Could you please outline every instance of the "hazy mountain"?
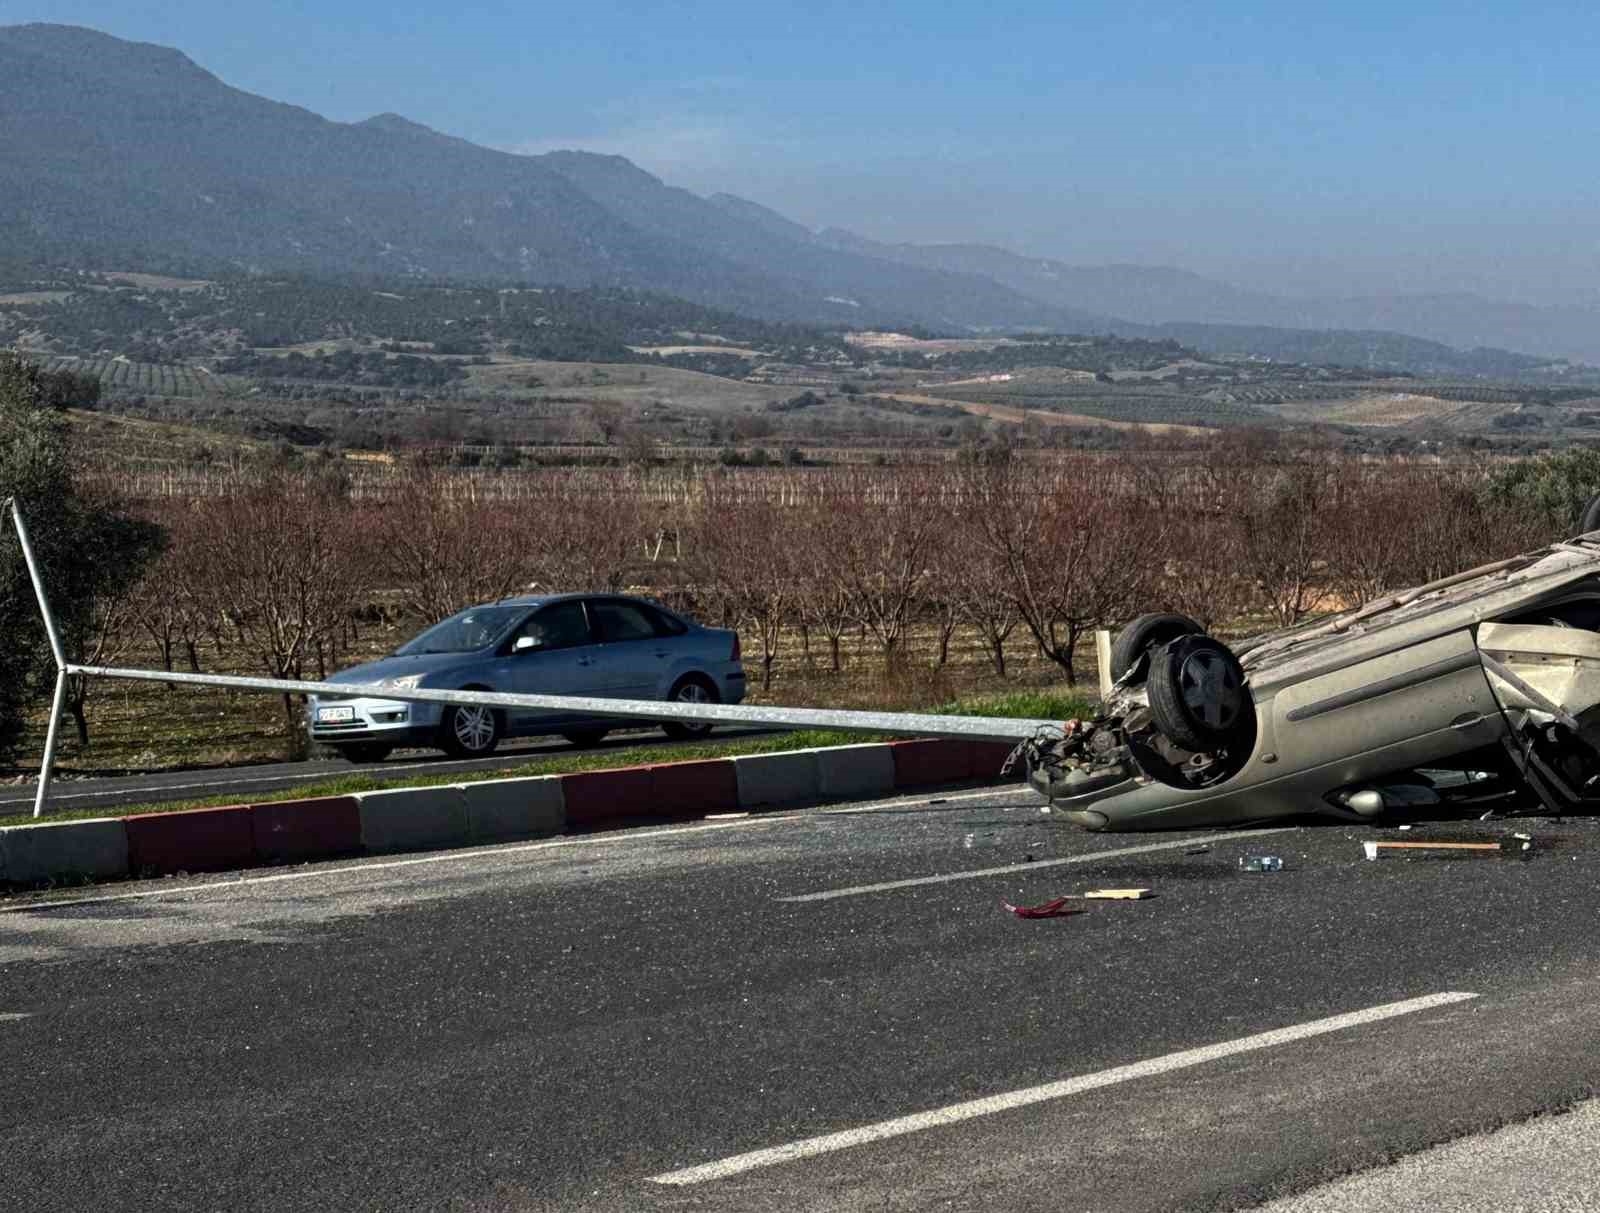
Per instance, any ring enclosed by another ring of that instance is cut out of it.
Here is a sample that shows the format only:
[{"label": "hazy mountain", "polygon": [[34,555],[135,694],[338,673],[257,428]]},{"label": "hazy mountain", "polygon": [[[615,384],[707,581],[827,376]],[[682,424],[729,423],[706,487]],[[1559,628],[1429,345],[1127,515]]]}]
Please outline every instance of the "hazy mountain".
[{"label": "hazy mountain", "polygon": [[818,240],[830,247],[931,269],[986,276],[1020,293],[1059,306],[1087,309],[1154,326],[1182,323],[1237,326],[1400,333],[1464,349],[1503,347],[1541,356],[1600,362],[1600,305],[1591,302],[1545,307],[1495,301],[1468,294],[1391,295],[1354,298],[1297,298],[1244,289],[1180,269],[1133,265],[1076,266],[1048,259],[1031,258],[988,245],[924,245],[879,243],[835,228],[819,233]]},{"label": "hazy mountain", "polygon": [[[942,331],[1041,330],[1147,336],[1154,326],[1179,323],[1354,330],[1330,348],[1368,350],[1367,330],[1389,330],[1458,347],[1506,346],[1536,354],[1600,359],[1600,305],[1534,307],[1456,296],[1291,301],[1160,266],[1072,266],[980,245],[921,246],[872,242],[836,229],[818,235],[761,205],[726,194],[706,198],[667,185],[623,158],[575,151],[525,157],[483,148],[390,113],[347,124],[231,88],[177,51],[66,25],[0,26],[0,256],[24,253],[72,266],[210,273],[234,270],[643,287],[757,317],[810,324],[874,327],[918,325]],[[1305,345],[1303,338],[1255,336],[1274,349]],[[1243,340],[1244,328],[1219,340]]]},{"label": "hazy mountain", "polygon": [[747,216],[667,185],[622,159],[573,152],[529,158],[482,148],[389,113],[349,125],[231,88],[178,52],[63,25],[0,26],[0,238],[61,259],[232,266],[249,270],[490,277],[580,285],[630,284],[769,317],[816,322],[917,323],[945,328],[1105,326],[1105,321],[1018,294],[990,280],[816,250],[765,216]]}]

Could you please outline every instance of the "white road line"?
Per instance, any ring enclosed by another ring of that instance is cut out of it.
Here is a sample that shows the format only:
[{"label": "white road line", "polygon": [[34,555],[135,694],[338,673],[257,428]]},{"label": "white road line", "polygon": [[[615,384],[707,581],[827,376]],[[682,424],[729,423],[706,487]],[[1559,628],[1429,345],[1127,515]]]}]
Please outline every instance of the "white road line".
[{"label": "white road line", "polygon": [[1026,795],[1036,804],[1042,800],[1038,793],[1028,788],[1011,789],[992,788],[982,791],[937,795],[931,796],[925,792],[843,808],[819,810],[825,816],[858,814],[874,812],[887,808],[904,807],[908,805],[939,805],[981,799],[993,800],[997,798]]},{"label": "white road line", "polygon": [[199,895],[296,880],[333,877],[447,862],[468,862],[514,854],[582,845],[613,843],[743,827],[758,824],[776,824],[803,820],[802,816],[774,814],[748,819],[655,829],[640,829],[572,836],[537,842],[491,847],[472,847],[405,859],[309,869],[271,875],[210,882],[188,886],[52,901],[35,901],[12,905],[0,904],[0,914],[38,912],[94,904],[188,895]]},{"label": "white road line", "polygon": [[1174,1053],[1065,1080],[992,1096],[740,1155],[651,1177],[652,1182],[669,1185],[689,1185],[728,1177],[740,1173],[948,1125],[1135,1080],[1189,1068],[1223,1058],[1269,1048],[1477,998],[1476,993],[1442,992],[1273,1030],[1234,1040]]},{"label": "white road line", "polygon": [[906,879],[777,898],[781,902],[797,903],[823,901],[923,885],[945,883],[1034,870],[1064,865],[1096,862],[1100,860],[1188,847],[1243,838],[1287,832],[1292,826],[1236,831],[1088,853],[1061,858],[1018,863],[992,868]]},{"label": "white road line", "polygon": [[29,1017],[29,1013],[12,1013],[0,1012],[0,1023],[19,1021]]}]

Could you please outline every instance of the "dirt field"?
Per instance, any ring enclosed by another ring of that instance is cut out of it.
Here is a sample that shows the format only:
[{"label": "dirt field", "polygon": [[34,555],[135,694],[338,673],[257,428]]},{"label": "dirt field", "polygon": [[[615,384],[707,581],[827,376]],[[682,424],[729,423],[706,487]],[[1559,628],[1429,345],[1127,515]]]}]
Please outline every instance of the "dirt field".
[{"label": "dirt field", "polygon": [[1081,414],[1039,409],[1027,409],[923,395],[900,393],[883,393],[889,398],[908,403],[956,407],[980,417],[1021,424],[1026,418],[1036,419],[1044,425],[1105,428],[1138,431],[1154,434],[1206,435],[1214,432],[1204,427],[1169,423],[1148,423],[1119,421]]}]

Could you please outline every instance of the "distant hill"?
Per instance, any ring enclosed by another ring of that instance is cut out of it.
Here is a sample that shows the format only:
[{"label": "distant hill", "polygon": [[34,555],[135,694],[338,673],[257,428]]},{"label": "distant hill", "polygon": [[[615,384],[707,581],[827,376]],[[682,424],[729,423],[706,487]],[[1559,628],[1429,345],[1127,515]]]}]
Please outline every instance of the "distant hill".
[{"label": "distant hill", "polygon": [[1180,269],[1134,265],[1078,266],[1048,259],[1026,257],[994,246],[966,244],[923,245],[878,243],[836,228],[819,233],[818,240],[831,247],[925,268],[985,276],[1027,296],[1059,306],[1088,309],[1149,327],[1185,323],[1244,327],[1402,334],[1461,349],[1501,347],[1547,358],[1569,358],[1600,364],[1600,305],[1536,306],[1495,301],[1468,294],[1415,294],[1342,298],[1294,298],[1244,289]]},{"label": "distant hill", "polygon": [[[961,335],[1030,331],[1160,338],[1170,324],[1235,325],[1217,340],[1246,342],[1254,355],[1307,346],[1304,335],[1274,336],[1268,329],[1341,330],[1318,345],[1357,365],[1372,364],[1373,333],[1403,360],[1388,365],[1433,369],[1462,349],[1504,347],[1543,357],[1600,358],[1600,307],[1534,308],[1455,295],[1337,300],[1286,300],[1163,267],[1068,265],[981,245],[922,246],[871,242],[839,229],[817,234],[766,207],[725,193],[706,198],[669,186],[621,157],[567,151],[524,157],[481,147],[389,112],[348,124],[232,88],[177,51],[68,25],[0,25],[0,279],[26,278],[17,263],[80,269],[133,269],[192,277],[285,273],[364,280],[462,281],[640,289],[771,321],[831,328],[898,328]],[[1469,374],[1467,366],[1506,363],[1494,352],[1442,368]],[[1450,347],[1443,352],[1407,345],[1410,337]]]},{"label": "distant hill", "polygon": [[128,264],[186,272],[231,270],[448,277],[643,287],[746,313],[809,323],[923,324],[952,329],[1104,327],[1109,322],[1023,296],[989,280],[818,251],[792,231],[668,186],[622,159],[572,152],[530,158],[482,148],[389,113],[349,125],[231,88],[175,50],[119,40],[81,27],[25,25],[0,27],[0,242],[80,265]]}]

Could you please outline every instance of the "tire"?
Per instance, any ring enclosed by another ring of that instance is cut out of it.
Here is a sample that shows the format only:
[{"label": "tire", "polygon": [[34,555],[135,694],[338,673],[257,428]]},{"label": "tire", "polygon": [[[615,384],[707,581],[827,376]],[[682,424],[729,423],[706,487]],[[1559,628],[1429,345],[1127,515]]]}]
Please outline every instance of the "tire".
[{"label": "tire", "polygon": [[1147,686],[1150,708],[1157,730],[1179,748],[1198,753],[1214,751],[1241,735],[1253,720],[1253,705],[1247,689],[1244,671],[1237,658],[1224,644],[1206,635],[1181,636],[1153,654]]},{"label": "tire", "polygon": [[[439,745],[454,758],[471,758],[484,757],[494,752],[505,732],[500,712],[482,705],[453,705],[446,708],[440,723]],[[470,687],[466,690],[480,690],[486,688]]]},{"label": "tire", "polygon": [[1111,674],[1113,682],[1121,679],[1151,649],[1168,643],[1183,636],[1203,634],[1204,630],[1197,622],[1182,614],[1168,613],[1151,613],[1137,617],[1120,630],[1113,641],[1111,656]]},{"label": "tire", "polygon": [[351,742],[335,747],[346,760],[357,764],[376,763],[384,761],[395,747],[390,744],[381,742]]},{"label": "tire", "polygon": [[1600,529],[1600,494],[1598,494],[1589,501],[1581,516],[1578,529],[1578,534],[1584,534]]},{"label": "tire", "polygon": [[[671,702],[690,703],[719,703],[720,697],[715,688],[707,679],[691,674],[679,680],[669,693],[668,698]],[[663,723],[662,728],[667,737],[680,740],[698,739],[707,736],[714,726],[710,724],[693,724],[673,721]]]},{"label": "tire", "polygon": [[561,735],[575,747],[582,749],[592,748],[598,745],[611,731],[607,728],[593,728],[565,732]]}]

